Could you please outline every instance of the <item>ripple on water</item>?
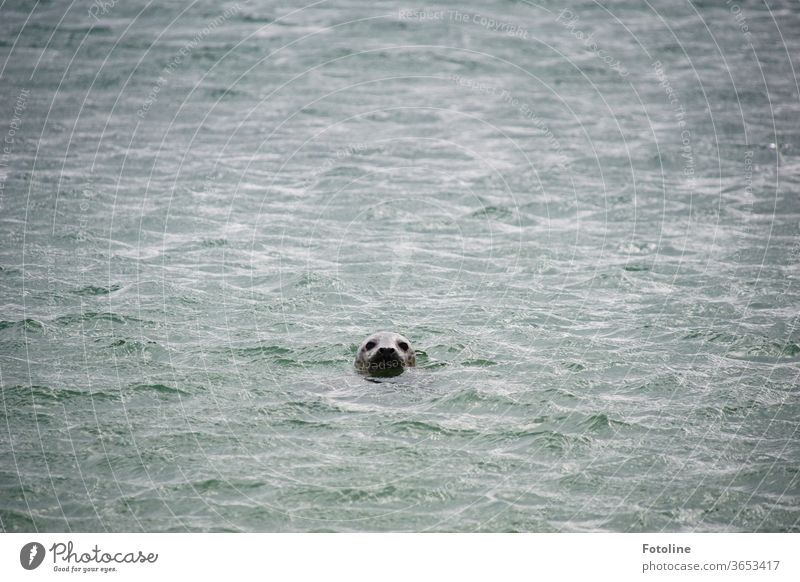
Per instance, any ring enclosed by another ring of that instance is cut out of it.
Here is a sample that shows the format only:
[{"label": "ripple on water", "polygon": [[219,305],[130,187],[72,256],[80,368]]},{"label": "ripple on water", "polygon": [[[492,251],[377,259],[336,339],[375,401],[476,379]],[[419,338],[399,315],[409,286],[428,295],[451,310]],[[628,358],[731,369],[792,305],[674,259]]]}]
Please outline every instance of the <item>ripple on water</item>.
[{"label": "ripple on water", "polygon": [[104,296],[119,290],[123,287],[118,284],[113,284],[108,286],[101,286],[89,285],[73,291],[77,295],[88,296]]},{"label": "ripple on water", "polygon": [[[622,57],[638,51],[622,27],[626,21],[686,38],[686,46],[654,44],[655,58],[678,59],[670,74],[692,127],[694,188],[687,182],[680,133],[649,60],[626,59],[636,91],[590,54],[579,71],[547,47],[563,46],[571,35],[533,2],[502,2],[506,19],[524,23],[541,44],[520,43],[472,23],[385,18],[385,8],[348,2],[286,16],[277,8],[242,7],[193,49],[182,78],[174,74],[145,113],[135,114],[178,49],[221,13],[213,4],[182,12],[178,3],[153,3],[112,51],[124,20],[144,2],[129,0],[97,27],[55,2],[24,26],[27,11],[4,5],[3,24],[22,33],[7,64],[8,79],[30,79],[34,43],[55,31],[18,129],[2,214],[0,377],[8,438],[0,442],[0,517],[7,530],[220,531],[398,530],[513,531],[792,531],[798,529],[797,368],[798,122],[795,85],[779,42],[759,47],[758,61],[741,51],[741,30],[721,25],[712,38],[698,22],[720,10],[706,1],[665,24],[644,4],[620,0],[619,21],[597,3],[584,3],[581,16]],[[351,366],[358,340],[381,328],[403,330],[419,349],[417,368],[393,379],[367,379]],[[97,82],[86,102],[90,112],[118,110],[99,144],[101,117],[76,124],[74,104],[87,98],[85,83],[65,83],[51,100],[64,70]],[[748,24],[759,39],[778,37],[768,6],[748,3]],[[623,123],[597,115],[597,93],[599,87]],[[236,75],[269,53],[268,74]],[[535,52],[536,79],[514,68]],[[693,108],[700,80],[711,103]],[[482,13],[487,4],[462,1],[464,13]],[[12,104],[19,92],[6,82],[0,92]],[[743,136],[740,106],[755,120]],[[168,21],[171,38],[150,42]],[[740,78],[764,85],[736,92]],[[742,56],[726,69],[721,54]],[[128,78],[130,92],[110,91]],[[721,130],[721,147],[706,139]],[[783,135],[769,137],[773,120]],[[226,67],[209,67],[224,54]]]},{"label": "ripple on water", "polygon": [[4,332],[8,329],[8,332],[20,331],[24,332],[41,333],[45,333],[45,325],[36,319],[28,318],[16,321],[12,321],[0,320],[0,332]]},{"label": "ripple on water", "polygon": [[141,319],[131,316],[123,315],[111,312],[98,312],[88,311],[77,314],[66,315],[60,316],[55,319],[56,324],[67,327],[74,326],[78,324],[84,325],[89,324],[97,325],[103,323],[109,323],[119,325],[130,325],[144,323]]}]

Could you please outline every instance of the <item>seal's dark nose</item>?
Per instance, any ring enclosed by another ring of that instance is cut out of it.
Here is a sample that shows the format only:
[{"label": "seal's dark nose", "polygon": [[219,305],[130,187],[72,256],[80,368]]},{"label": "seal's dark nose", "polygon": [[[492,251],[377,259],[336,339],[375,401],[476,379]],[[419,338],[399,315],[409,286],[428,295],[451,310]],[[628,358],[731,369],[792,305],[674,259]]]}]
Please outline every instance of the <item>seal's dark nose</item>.
[{"label": "seal's dark nose", "polygon": [[387,356],[392,355],[396,353],[396,351],[394,347],[380,347],[378,351],[382,354]]}]

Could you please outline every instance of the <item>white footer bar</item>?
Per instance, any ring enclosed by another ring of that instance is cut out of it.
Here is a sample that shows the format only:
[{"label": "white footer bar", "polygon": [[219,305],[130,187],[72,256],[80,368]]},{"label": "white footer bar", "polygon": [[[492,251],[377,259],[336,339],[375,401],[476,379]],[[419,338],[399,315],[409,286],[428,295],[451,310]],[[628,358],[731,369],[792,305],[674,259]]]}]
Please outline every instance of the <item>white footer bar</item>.
[{"label": "white footer bar", "polygon": [[800,581],[800,537],[796,534],[0,534],[0,580],[174,580],[194,576],[219,579],[380,581],[403,580],[475,581],[495,580],[557,580],[581,576],[604,580],[673,580]]}]

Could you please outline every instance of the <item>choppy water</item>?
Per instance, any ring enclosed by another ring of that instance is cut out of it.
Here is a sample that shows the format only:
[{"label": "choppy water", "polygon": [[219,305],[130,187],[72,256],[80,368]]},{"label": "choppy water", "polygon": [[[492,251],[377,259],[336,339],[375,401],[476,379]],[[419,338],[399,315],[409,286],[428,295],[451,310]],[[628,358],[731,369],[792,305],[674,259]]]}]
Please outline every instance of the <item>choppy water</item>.
[{"label": "choppy water", "polygon": [[[586,3],[478,2],[428,5],[321,1],[308,6],[250,2],[79,2],[3,2],[0,28],[3,164],[0,348],[0,529],[7,531],[361,530],[532,531],[798,531],[800,497],[798,277],[800,273],[800,99],[796,74],[800,49],[800,13],[792,2]],[[351,362],[360,339],[377,329],[397,329],[415,342],[419,368],[377,384],[355,374]]]}]

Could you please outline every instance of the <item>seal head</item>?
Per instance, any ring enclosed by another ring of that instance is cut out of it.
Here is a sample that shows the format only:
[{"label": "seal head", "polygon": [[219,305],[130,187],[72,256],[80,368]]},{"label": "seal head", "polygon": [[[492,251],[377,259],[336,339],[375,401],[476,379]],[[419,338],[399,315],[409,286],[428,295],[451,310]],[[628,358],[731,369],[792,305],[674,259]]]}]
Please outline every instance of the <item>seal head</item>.
[{"label": "seal head", "polygon": [[400,374],[408,367],[415,366],[416,360],[414,350],[408,339],[398,333],[382,331],[371,335],[364,340],[359,347],[354,364],[357,370],[371,376],[395,376]]}]

